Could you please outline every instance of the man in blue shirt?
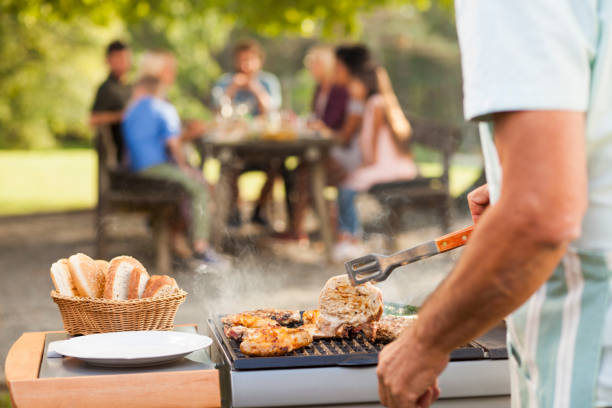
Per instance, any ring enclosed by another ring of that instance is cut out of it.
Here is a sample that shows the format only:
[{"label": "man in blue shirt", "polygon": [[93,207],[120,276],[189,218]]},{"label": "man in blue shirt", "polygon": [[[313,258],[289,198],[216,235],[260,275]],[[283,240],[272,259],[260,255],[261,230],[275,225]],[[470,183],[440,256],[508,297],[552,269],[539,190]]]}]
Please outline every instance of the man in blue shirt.
[{"label": "man in blue shirt", "polygon": [[[212,90],[213,104],[224,113],[225,104],[240,112],[247,113],[253,116],[259,116],[280,109],[282,100],[280,83],[275,75],[261,70],[263,65],[264,53],[260,45],[255,40],[245,39],[236,44],[233,51],[235,68],[235,72],[224,74],[217,82]],[[252,219],[255,223],[264,224],[267,223],[261,215],[261,211],[266,201],[270,196],[277,171],[267,162],[246,162],[242,171],[266,171],[267,179],[261,191]],[[237,180],[240,173],[236,173],[233,177],[232,184],[232,203],[237,203],[238,193]],[[231,214],[229,224],[236,226],[240,225],[240,216],[238,210],[234,209]]]},{"label": "man in blue shirt", "polygon": [[217,82],[212,90],[213,102],[217,108],[221,108],[225,99],[235,106],[245,104],[248,108],[248,113],[254,116],[263,115],[281,108],[282,99],[280,83],[275,75],[261,70],[263,64],[264,54],[260,45],[252,40],[243,40],[234,46],[234,56],[235,72],[224,74]]},{"label": "man in blue shirt", "polygon": [[181,184],[191,197],[193,246],[197,258],[208,263],[218,262],[219,258],[209,245],[208,191],[201,174],[186,163],[182,144],[200,135],[204,129],[201,124],[195,123],[182,130],[180,120],[175,108],[160,95],[160,80],[152,76],[145,76],[138,81],[134,90],[136,101],[129,108],[123,120],[123,133],[129,156],[131,170],[149,177],[169,180]]}]

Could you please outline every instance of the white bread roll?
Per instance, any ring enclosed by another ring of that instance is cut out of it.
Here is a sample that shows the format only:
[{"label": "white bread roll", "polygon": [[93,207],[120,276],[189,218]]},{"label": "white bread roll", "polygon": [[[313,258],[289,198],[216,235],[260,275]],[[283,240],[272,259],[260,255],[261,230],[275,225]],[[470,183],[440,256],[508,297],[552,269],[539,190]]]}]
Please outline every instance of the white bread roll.
[{"label": "white bread roll", "polygon": [[110,264],[108,261],[104,260],[95,260],[95,262],[99,269],[103,272],[106,281],[106,277],[107,277]]},{"label": "white bread roll", "polygon": [[139,287],[140,276],[147,273],[144,267],[137,259],[127,256],[120,256],[111,260],[110,263],[104,290],[104,299],[125,300],[129,299],[129,292],[132,279],[135,280],[136,289]]},{"label": "white bread roll", "polygon": [[177,283],[174,279],[166,275],[154,275],[150,277],[144,292],[142,296],[143,298],[152,297],[159,297],[164,296],[171,295],[175,293],[179,290]]},{"label": "white bread roll", "polygon": [[78,296],[78,291],[75,285],[71,275],[69,266],[68,259],[61,259],[51,265],[50,272],[51,278],[57,292],[62,295],[74,297]]},{"label": "white bread roll", "polygon": [[84,254],[81,253],[70,256],[68,260],[71,276],[74,282],[80,296],[94,298],[101,297],[104,287],[104,274],[96,264],[95,260]]},{"label": "white bread roll", "polygon": [[138,299],[143,297],[143,293],[149,280],[149,275],[144,268],[134,268],[131,276],[128,291],[128,299]]}]

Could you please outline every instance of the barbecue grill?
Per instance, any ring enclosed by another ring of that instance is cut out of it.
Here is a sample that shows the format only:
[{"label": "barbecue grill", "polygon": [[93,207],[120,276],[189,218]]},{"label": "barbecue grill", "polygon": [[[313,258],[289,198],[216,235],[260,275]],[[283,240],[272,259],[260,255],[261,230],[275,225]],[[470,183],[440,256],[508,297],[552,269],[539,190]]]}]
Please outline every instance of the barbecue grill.
[{"label": "barbecue grill", "polygon": [[[231,407],[345,406],[378,407],[378,385],[376,370],[378,354],[385,344],[377,342],[373,343],[360,334],[347,339],[317,339],[308,347],[297,350],[282,356],[270,357],[249,357],[240,352],[238,341],[225,336],[220,316],[207,320],[214,341],[213,356],[220,369],[223,407]],[[451,361],[439,380],[442,392],[441,400],[435,407],[509,407],[509,395],[510,391],[504,326],[500,326],[471,343],[454,351],[451,355]]]}]

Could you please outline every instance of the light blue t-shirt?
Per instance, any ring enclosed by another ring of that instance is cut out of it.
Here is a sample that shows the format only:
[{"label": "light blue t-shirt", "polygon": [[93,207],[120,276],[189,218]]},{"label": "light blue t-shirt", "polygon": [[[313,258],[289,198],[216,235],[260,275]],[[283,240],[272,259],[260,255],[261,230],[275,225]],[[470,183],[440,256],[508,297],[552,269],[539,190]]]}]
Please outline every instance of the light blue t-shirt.
[{"label": "light blue t-shirt", "polygon": [[[535,110],[567,110],[587,113],[585,134],[588,168],[588,209],[583,220],[581,238],[571,245],[579,253],[612,254],[612,0],[456,0],[456,17],[461,50],[464,87],[464,106],[466,119],[480,121],[480,132],[487,176],[493,203],[501,193],[502,172],[493,136],[493,125],[489,121],[490,115],[497,112]],[[609,308],[602,341],[602,356],[597,386],[597,406],[612,406],[612,305],[601,304],[598,308]],[[600,282],[578,281],[577,290],[568,289],[573,282],[568,280],[567,294],[563,303],[563,325],[566,335],[559,341],[566,342],[576,330],[588,331],[588,319],[580,320],[580,326],[576,326],[576,310],[580,312],[581,298],[588,295],[582,289],[592,284],[607,285],[607,281]],[[579,344],[562,356],[560,349],[557,379],[569,375],[572,360],[580,365],[582,349]],[[572,387],[570,382],[557,381],[554,407],[565,407]],[[537,328],[536,319],[531,319],[526,328],[532,335],[527,343],[537,344],[539,336],[548,331]],[[539,298],[543,301],[533,309],[532,316],[537,316],[536,310],[549,310],[559,307]],[[532,395],[537,394],[537,379],[531,378],[532,389],[526,390]],[[523,360],[537,361],[538,355],[526,355]],[[555,371],[542,371],[539,376],[555,375]],[[579,274],[580,279],[593,279],[584,274]]]},{"label": "light blue t-shirt", "polygon": [[[276,110],[280,109],[282,102],[281,87],[278,79],[274,74],[262,71],[258,73],[257,79],[267,92],[270,99],[270,110]],[[250,115],[256,116],[260,114],[256,96],[248,90],[241,89],[236,92],[232,101],[234,105],[245,104],[248,106]],[[216,83],[212,90],[213,103],[216,107],[220,107],[221,103],[221,99],[230,83],[231,85],[234,73],[226,73]]]},{"label": "light blue t-shirt", "polygon": [[149,96],[140,100],[130,107],[124,117],[122,125],[123,133],[129,156],[131,170],[139,171],[170,161],[166,147],[168,140],[179,136],[181,131],[181,123],[177,112],[173,105],[162,99]]}]

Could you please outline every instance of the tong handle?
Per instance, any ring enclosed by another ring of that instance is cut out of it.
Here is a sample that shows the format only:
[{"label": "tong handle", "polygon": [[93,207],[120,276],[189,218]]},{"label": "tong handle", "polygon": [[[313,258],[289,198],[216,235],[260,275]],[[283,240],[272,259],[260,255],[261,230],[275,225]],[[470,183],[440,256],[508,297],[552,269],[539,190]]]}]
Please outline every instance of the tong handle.
[{"label": "tong handle", "polygon": [[436,246],[440,252],[445,252],[464,245],[466,244],[473,230],[473,226],[470,226],[463,229],[450,233],[439,238],[435,240]]}]

